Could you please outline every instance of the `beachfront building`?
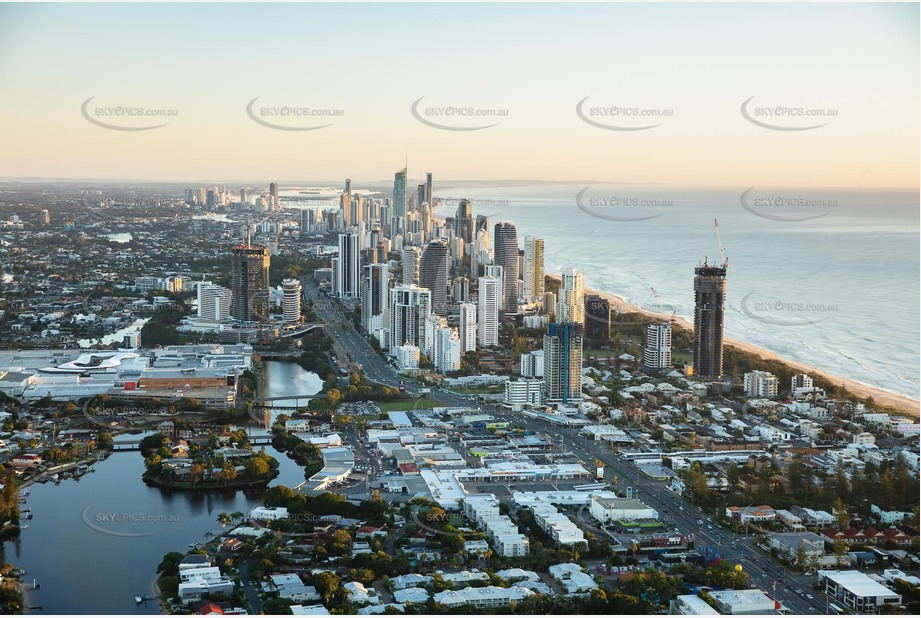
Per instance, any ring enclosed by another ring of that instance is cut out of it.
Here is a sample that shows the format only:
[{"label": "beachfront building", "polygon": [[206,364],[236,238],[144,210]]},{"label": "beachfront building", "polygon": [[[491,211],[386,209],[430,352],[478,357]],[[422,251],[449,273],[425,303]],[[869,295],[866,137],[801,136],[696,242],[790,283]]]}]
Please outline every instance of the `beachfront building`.
[{"label": "beachfront building", "polygon": [[694,289],[695,293],[694,350],[693,370],[695,375],[704,380],[718,380],[723,374],[723,340],[726,282],[726,268],[705,265],[695,268]]}]

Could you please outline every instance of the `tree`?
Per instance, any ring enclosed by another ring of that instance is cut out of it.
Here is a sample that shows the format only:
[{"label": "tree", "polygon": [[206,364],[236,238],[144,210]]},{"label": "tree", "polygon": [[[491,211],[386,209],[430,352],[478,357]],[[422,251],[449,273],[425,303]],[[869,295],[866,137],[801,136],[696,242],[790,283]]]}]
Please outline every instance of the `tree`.
[{"label": "tree", "polygon": [[795,568],[802,572],[805,572],[807,564],[807,555],[804,544],[801,542],[799,542],[794,552],[794,564]]},{"label": "tree", "polygon": [[190,483],[194,486],[196,486],[202,481],[204,473],[204,467],[201,463],[196,463],[191,465],[190,469],[189,476]]},{"label": "tree", "polygon": [[843,531],[848,529],[850,525],[850,518],[845,505],[840,496],[835,502],[833,506],[833,512],[837,522],[839,530]]},{"label": "tree", "polygon": [[217,517],[217,521],[222,528],[224,528],[231,522],[231,518],[229,514],[222,512]]}]

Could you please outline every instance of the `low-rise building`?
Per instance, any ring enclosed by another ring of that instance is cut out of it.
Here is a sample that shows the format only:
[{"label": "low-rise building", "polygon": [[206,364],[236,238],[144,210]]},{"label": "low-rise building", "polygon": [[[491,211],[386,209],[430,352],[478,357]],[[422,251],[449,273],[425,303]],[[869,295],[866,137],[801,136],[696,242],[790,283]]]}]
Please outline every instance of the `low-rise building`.
[{"label": "low-rise building", "polygon": [[897,605],[901,603],[901,597],[890,589],[864,574],[855,570],[840,571],[824,570],[819,570],[817,576],[819,584],[823,586],[828,595],[841,601],[847,609],[860,614],[873,614],[880,605],[887,604],[893,604]]},{"label": "low-rise building", "polygon": [[780,604],[776,602],[761,590],[754,589],[746,590],[728,590],[710,591],[709,594],[713,601],[716,608],[720,613],[733,615],[746,614],[764,614],[771,613],[780,608]]},{"label": "low-rise building", "polygon": [[595,493],[590,500],[590,513],[596,520],[604,524],[614,521],[631,521],[647,519],[657,520],[659,516],[657,511],[638,500],[630,498],[619,498],[611,492]]}]

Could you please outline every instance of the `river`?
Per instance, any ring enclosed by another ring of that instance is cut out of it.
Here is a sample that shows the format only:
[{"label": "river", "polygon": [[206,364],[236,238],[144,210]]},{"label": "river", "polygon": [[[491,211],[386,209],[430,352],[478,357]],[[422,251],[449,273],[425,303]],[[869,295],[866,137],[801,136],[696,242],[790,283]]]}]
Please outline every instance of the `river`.
[{"label": "river", "polygon": [[[245,513],[262,501],[259,495],[245,496],[243,492],[201,493],[172,492],[146,486],[141,480],[143,461],[139,451],[114,453],[94,466],[95,470],[79,479],[67,479],[58,484],[34,484],[28,488],[29,494],[22,508],[30,508],[35,516],[17,538],[3,543],[0,561],[8,562],[25,570],[24,582],[29,589],[34,578],[40,589],[25,591],[27,607],[42,607],[26,613],[75,614],[158,614],[160,608],[156,601],[136,605],[135,595],[152,594],[156,568],[164,554],[170,551],[188,552],[190,543],[205,541],[207,532],[219,533],[218,514],[239,511]],[[316,392],[323,385],[319,378],[294,363],[265,362],[259,396],[272,397]],[[280,474],[271,484],[295,485],[304,480],[303,469],[268,445],[265,450],[280,462]]]}]

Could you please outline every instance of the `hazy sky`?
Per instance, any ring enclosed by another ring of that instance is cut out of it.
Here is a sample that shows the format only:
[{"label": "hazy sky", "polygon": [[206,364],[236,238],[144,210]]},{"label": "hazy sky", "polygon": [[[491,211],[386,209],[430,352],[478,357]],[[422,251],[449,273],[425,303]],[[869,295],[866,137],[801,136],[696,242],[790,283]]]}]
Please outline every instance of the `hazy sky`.
[{"label": "hazy sky", "polygon": [[[390,179],[408,152],[412,177],[430,169],[443,179],[582,179],[720,186],[797,186],[918,187],[919,159],[919,13],[918,4],[685,5],[573,4],[559,5],[367,5],[4,5],[0,6],[0,176],[140,179],[180,181],[338,179],[346,176],[366,180]],[[425,115],[425,108],[445,106],[509,110],[506,117],[474,119]],[[266,117],[259,109],[279,106],[342,109],[341,117]],[[163,118],[104,117],[98,107],[176,108],[178,116]],[[591,108],[612,106],[671,110],[671,117],[593,117]],[[835,110],[838,115],[825,118],[758,115],[756,108],[776,106]],[[247,104],[258,96],[253,113],[261,120],[293,126],[335,124],[314,131],[284,131],[262,126],[247,115]],[[417,113],[429,121],[460,127],[499,123],[478,131],[448,131],[429,126],[413,117],[410,106],[423,96]],[[588,96],[581,110],[588,119],[625,128],[665,123],[649,130],[609,130],[592,126],[576,115],[576,105]],[[753,119],[780,127],[825,126],[805,131],[771,130],[745,120],[739,108],[752,96],[748,110]],[[96,126],[80,112],[88,98],[87,114],[94,120],[125,127],[169,124],[147,131],[119,131]]]}]

